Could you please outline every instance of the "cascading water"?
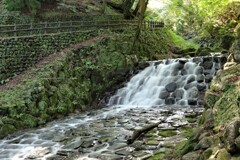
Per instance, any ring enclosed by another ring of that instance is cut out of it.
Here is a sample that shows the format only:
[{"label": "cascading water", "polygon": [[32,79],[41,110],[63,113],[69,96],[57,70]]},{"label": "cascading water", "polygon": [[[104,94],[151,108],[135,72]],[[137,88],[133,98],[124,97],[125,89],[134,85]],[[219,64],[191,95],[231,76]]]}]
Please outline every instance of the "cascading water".
[{"label": "cascading water", "polygon": [[185,59],[175,59],[166,60],[155,62],[150,62],[150,66],[145,69],[135,76],[128,82],[124,88],[118,90],[116,94],[110,98],[109,105],[152,105],[150,106],[159,105],[197,105],[197,101],[199,96],[201,92],[208,88],[208,84],[211,80],[218,69],[220,69],[223,63],[223,58],[217,57],[202,57],[204,58],[197,57],[199,58]]},{"label": "cascading water", "polygon": [[[143,151],[136,150],[133,146],[126,145],[127,138],[131,135],[135,128],[161,121],[162,123],[158,128],[162,129],[175,128],[175,131],[183,125],[189,124],[184,118],[184,114],[195,113],[201,113],[201,108],[195,108],[193,109],[184,107],[178,108],[174,111],[169,111],[169,105],[196,105],[200,103],[197,99],[201,96],[201,92],[208,88],[208,84],[211,80],[218,69],[222,67],[225,60],[223,57],[204,57],[202,58],[170,60],[166,60],[155,62],[150,62],[150,66],[145,69],[131,79],[124,88],[118,90],[117,94],[110,98],[109,105],[116,105],[110,107],[101,109],[87,113],[82,113],[72,117],[68,117],[64,120],[50,123],[43,128],[30,130],[17,133],[6,138],[0,141],[0,160],[26,160],[33,159],[38,160],[52,159],[69,159],[68,155],[74,154],[78,153],[77,160],[94,159],[106,160],[111,159],[137,159],[142,156],[144,159],[160,149],[161,145],[164,141],[159,141],[159,145],[154,147],[150,144],[141,145]],[[176,139],[172,138],[169,143],[176,143]],[[157,106],[164,106],[168,106],[160,108]]]}]

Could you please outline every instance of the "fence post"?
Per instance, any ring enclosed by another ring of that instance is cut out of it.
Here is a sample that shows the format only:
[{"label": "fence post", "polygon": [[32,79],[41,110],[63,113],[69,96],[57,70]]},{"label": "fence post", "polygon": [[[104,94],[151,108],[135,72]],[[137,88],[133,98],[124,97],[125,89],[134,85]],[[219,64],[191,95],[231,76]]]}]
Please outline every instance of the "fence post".
[{"label": "fence post", "polygon": [[16,36],[17,27],[15,23],[14,26],[14,36]]},{"label": "fence post", "polygon": [[47,20],[45,23],[44,30],[45,35],[47,31]]},{"label": "fence post", "polygon": [[61,27],[60,29],[61,25],[61,22],[59,20],[58,25],[58,32],[61,32]]},{"label": "fence post", "polygon": [[70,32],[72,32],[72,27],[73,23],[72,25],[72,19],[70,22]]},{"label": "fence post", "polygon": [[33,26],[31,21],[30,26],[30,33],[32,36],[32,32]]}]

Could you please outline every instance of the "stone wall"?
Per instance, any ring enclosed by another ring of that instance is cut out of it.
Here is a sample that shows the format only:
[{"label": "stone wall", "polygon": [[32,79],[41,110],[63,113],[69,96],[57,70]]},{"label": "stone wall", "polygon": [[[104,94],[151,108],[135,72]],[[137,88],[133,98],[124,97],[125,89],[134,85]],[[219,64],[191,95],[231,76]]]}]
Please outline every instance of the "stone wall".
[{"label": "stone wall", "polygon": [[69,47],[71,44],[75,44],[97,35],[97,32],[91,31],[85,31],[87,32],[82,32],[66,33],[46,35],[34,36],[24,37],[12,38],[0,39],[0,83],[5,83],[11,77],[20,73],[36,63],[40,59],[45,56],[55,53],[61,50],[61,49]]}]

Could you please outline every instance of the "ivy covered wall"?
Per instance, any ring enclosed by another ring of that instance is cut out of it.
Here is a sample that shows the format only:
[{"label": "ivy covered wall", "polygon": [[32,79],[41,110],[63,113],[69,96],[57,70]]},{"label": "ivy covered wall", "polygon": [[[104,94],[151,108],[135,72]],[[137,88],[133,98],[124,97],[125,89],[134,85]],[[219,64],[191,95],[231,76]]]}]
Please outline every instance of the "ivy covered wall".
[{"label": "ivy covered wall", "polygon": [[82,32],[66,33],[46,35],[34,36],[24,37],[12,38],[0,39],[0,83],[5,83],[9,78],[14,76],[20,73],[36,63],[40,59],[45,56],[55,53],[61,50],[61,49],[69,47],[71,44],[75,44],[83,41],[97,35],[97,32],[93,31],[85,31],[87,32]]}]

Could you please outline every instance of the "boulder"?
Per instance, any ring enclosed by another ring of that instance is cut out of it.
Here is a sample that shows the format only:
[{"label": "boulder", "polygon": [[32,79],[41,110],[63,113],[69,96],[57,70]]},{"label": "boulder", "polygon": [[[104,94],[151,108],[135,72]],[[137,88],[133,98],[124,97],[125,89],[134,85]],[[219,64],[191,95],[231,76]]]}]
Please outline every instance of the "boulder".
[{"label": "boulder", "polygon": [[211,69],[213,66],[213,62],[211,61],[205,61],[202,65],[204,69]]},{"label": "boulder", "polygon": [[206,89],[206,84],[202,83],[198,83],[197,86],[198,91],[202,91]]},{"label": "boulder", "polygon": [[235,143],[235,139],[239,136],[240,120],[240,119],[236,119],[238,120],[235,120],[227,125],[223,136],[224,145],[228,152],[233,153],[237,153],[238,149],[236,144]]},{"label": "boulder", "polygon": [[213,143],[212,139],[209,137],[205,137],[201,139],[195,148],[195,150],[203,149],[207,149],[207,148],[211,147],[211,146]]},{"label": "boulder", "polygon": [[182,160],[199,160],[200,158],[200,154],[197,152],[190,152],[188,153],[182,157]]},{"label": "boulder", "polygon": [[203,74],[204,68],[201,66],[197,66],[195,69],[195,74],[199,75],[197,74]]},{"label": "boulder", "polygon": [[206,83],[210,83],[212,81],[213,77],[212,75],[206,75],[205,77],[205,81]]},{"label": "boulder", "polygon": [[184,90],[182,89],[176,89],[174,93],[173,92],[173,97],[175,97],[177,99],[182,99],[184,94]]},{"label": "boulder", "polygon": [[205,78],[206,77],[202,74],[201,74],[197,76],[197,82],[202,83],[200,82],[204,82]]},{"label": "boulder", "polygon": [[240,136],[238,136],[235,140],[235,145],[236,145],[238,150],[240,151]]},{"label": "boulder", "polygon": [[160,92],[159,97],[159,98],[163,99],[167,99],[165,98],[169,97],[170,94],[169,93],[167,90],[164,90]]},{"label": "boulder", "polygon": [[178,85],[174,82],[173,82],[169,83],[169,84],[165,86],[165,88],[168,92],[172,92],[176,90],[177,86]]},{"label": "boulder", "polygon": [[194,57],[193,60],[193,62],[198,63],[202,62],[202,58],[198,57]]},{"label": "boulder", "polygon": [[220,150],[217,156],[217,159],[215,160],[230,160],[231,159],[231,155],[232,154],[228,153],[228,151],[224,148]]},{"label": "boulder", "polygon": [[197,105],[197,99],[188,99],[188,105]]},{"label": "boulder", "polygon": [[199,92],[197,88],[195,87],[193,87],[189,89],[188,92],[188,98],[190,99],[194,99],[198,98],[198,94]]},{"label": "boulder", "polygon": [[172,97],[168,97],[170,98],[165,99],[165,104],[167,105],[171,105],[175,104],[175,99]]},{"label": "boulder", "polygon": [[192,75],[188,76],[187,80],[187,84],[191,83],[191,82],[195,81],[195,75]]}]

